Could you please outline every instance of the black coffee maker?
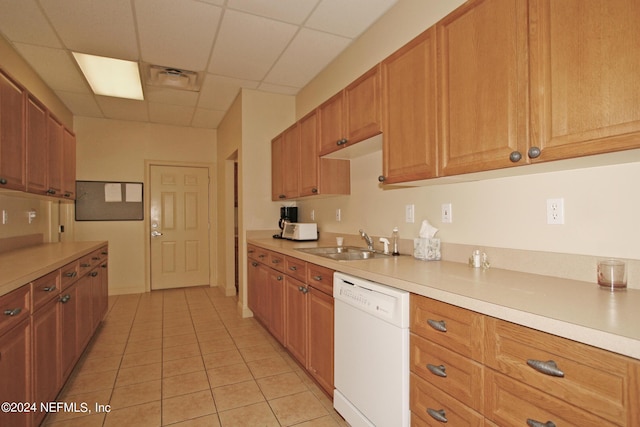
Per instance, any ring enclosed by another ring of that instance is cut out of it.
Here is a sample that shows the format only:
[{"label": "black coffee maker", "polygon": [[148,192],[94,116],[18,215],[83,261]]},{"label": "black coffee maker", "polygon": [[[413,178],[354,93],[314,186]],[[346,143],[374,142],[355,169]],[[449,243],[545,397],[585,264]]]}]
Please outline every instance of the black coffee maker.
[{"label": "black coffee maker", "polygon": [[284,206],[280,208],[280,212],[279,227],[281,229],[280,236],[277,237],[282,237],[282,230],[284,229],[285,223],[294,223],[298,221],[298,207],[288,207]]}]

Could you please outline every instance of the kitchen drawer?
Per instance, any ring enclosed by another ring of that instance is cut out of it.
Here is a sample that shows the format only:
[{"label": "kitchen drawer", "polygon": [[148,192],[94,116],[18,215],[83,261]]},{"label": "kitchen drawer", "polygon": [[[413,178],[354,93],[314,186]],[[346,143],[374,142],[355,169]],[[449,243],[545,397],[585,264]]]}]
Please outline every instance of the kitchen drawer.
[{"label": "kitchen drawer", "polygon": [[27,319],[30,315],[30,300],[31,294],[29,285],[25,285],[13,291],[0,297],[0,336],[15,326],[19,324],[22,320]]},{"label": "kitchen drawer", "polygon": [[333,278],[334,270],[321,266],[315,264],[307,263],[307,278],[306,283],[314,287],[329,295],[329,296],[333,296]]},{"label": "kitchen drawer", "polygon": [[64,266],[60,269],[60,278],[61,276],[60,282],[61,290],[63,290],[72,284],[78,279],[79,275],[79,268],[80,270],[79,263],[80,265],[79,259],[75,261],[70,263]]},{"label": "kitchen drawer", "polygon": [[484,316],[478,313],[411,293],[410,328],[412,332],[453,351],[482,363],[483,359],[484,346],[483,342],[484,336],[483,332]]},{"label": "kitchen drawer", "polygon": [[[550,421],[557,426],[567,426],[584,427],[588,426],[609,427],[627,424],[614,424],[576,407],[562,400],[488,369],[485,376],[486,390],[485,416],[499,425],[510,426],[526,426],[528,420],[538,421],[542,427]],[[621,418],[617,420],[624,422]]]},{"label": "kitchen drawer", "polygon": [[266,263],[268,260],[268,251],[265,249],[253,245],[249,245],[248,244],[247,249],[248,258],[262,263]]},{"label": "kitchen drawer", "polygon": [[305,261],[293,257],[285,256],[285,273],[288,275],[293,277],[302,282],[306,282],[306,277],[307,265]]},{"label": "kitchen drawer", "polygon": [[90,271],[94,267],[93,254],[89,254],[80,258],[78,262],[78,276],[81,277]]},{"label": "kitchen drawer", "polygon": [[269,252],[269,266],[281,272],[285,272],[285,256],[282,254],[275,252]]},{"label": "kitchen drawer", "polygon": [[483,412],[484,396],[484,370],[483,365],[461,355],[429,341],[415,334],[410,335],[410,367],[411,371],[436,387],[454,397],[463,403],[479,412]]},{"label": "kitchen drawer", "polygon": [[32,306],[33,313],[35,312],[48,301],[60,294],[60,270],[56,270],[48,274],[35,280],[31,284]]},{"label": "kitchen drawer", "polygon": [[[486,317],[486,335],[487,349],[485,364],[490,367],[534,388],[545,394],[564,400],[585,410],[615,423],[637,416],[637,361],[580,343],[493,318]],[[563,376],[542,373],[530,366],[534,361],[545,362],[547,366],[554,364],[561,371]]]},{"label": "kitchen drawer", "polygon": [[[412,413],[412,425],[417,426],[435,426],[442,427],[444,424],[458,427],[462,426],[479,427],[484,426],[484,417],[480,414],[437,388],[416,375],[412,373],[410,379],[410,406]],[[434,416],[441,416],[446,418],[446,421],[438,421]]]}]

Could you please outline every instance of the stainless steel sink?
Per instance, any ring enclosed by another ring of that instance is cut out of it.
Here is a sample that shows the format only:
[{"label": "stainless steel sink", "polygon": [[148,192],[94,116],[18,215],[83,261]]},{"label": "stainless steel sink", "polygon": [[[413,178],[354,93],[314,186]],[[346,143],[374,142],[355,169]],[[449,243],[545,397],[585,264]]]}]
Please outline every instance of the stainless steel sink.
[{"label": "stainless steel sink", "polygon": [[338,247],[325,247],[307,248],[295,249],[302,252],[316,255],[336,260],[362,260],[380,258],[386,258],[391,256],[380,252],[372,251],[366,248],[345,246]]}]

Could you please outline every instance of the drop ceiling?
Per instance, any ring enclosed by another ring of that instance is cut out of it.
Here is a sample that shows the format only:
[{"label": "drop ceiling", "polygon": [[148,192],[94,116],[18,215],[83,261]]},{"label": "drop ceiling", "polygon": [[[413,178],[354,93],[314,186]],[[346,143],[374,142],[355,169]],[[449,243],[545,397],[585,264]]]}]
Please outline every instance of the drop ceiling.
[{"label": "drop ceiling", "polygon": [[[0,0],[0,33],[33,68],[71,111],[76,116],[82,116],[158,123],[215,129],[242,87],[293,96],[344,50],[354,40],[392,6],[398,0]],[[150,86],[144,86],[145,101],[136,101],[94,95],[72,56],[71,51],[128,60],[203,73],[202,88],[197,92]]]}]

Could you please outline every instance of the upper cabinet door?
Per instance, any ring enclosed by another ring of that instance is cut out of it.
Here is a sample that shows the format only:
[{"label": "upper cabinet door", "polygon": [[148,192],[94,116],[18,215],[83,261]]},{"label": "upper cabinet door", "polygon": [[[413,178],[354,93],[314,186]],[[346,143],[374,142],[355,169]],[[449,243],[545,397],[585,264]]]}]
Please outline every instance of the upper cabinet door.
[{"label": "upper cabinet door", "polygon": [[69,199],[75,199],[76,162],[76,140],[75,135],[65,128],[63,135],[63,147],[62,170],[63,179],[62,184],[62,197]]},{"label": "upper cabinet door", "polygon": [[272,200],[277,201],[284,200],[286,197],[284,193],[284,174],[283,170],[284,166],[283,159],[283,134],[280,134],[272,140],[271,151],[272,194]]},{"label": "upper cabinet door", "polygon": [[284,194],[287,199],[293,199],[299,197],[300,163],[300,135],[297,123],[284,131],[283,136],[283,184]]},{"label": "upper cabinet door", "polygon": [[347,142],[350,144],[356,143],[381,133],[381,91],[380,66],[376,65],[344,89],[345,115],[345,129]]},{"label": "upper cabinet door", "polygon": [[436,24],[438,41],[439,73],[438,81],[439,111],[439,138],[441,142],[441,175],[452,175],[508,167],[526,162],[526,151],[528,147],[527,79],[528,61],[527,43],[528,35],[527,2],[520,0],[478,0],[469,1]]},{"label": "upper cabinet door", "polygon": [[26,180],[25,165],[26,161],[25,124],[25,112],[26,94],[25,90],[0,71],[0,189],[12,189],[25,191],[26,187]]},{"label": "upper cabinet door", "polygon": [[343,92],[341,91],[326,101],[318,107],[319,138],[320,142],[320,155],[328,154],[337,150],[346,143],[346,140],[343,128],[343,117],[344,113],[343,100]]},{"label": "upper cabinet door", "polygon": [[63,182],[63,138],[64,130],[63,125],[56,120],[53,116],[49,115],[48,124],[49,171],[48,177],[49,183],[47,193],[53,196],[60,196],[62,192]]},{"label": "upper cabinet door", "polygon": [[560,1],[542,0],[530,0],[531,52],[531,90],[532,144],[540,149],[539,161],[559,159],[639,147],[640,117],[640,9],[639,0],[564,0]]},{"label": "upper cabinet door", "polygon": [[48,188],[48,153],[47,130],[47,109],[32,96],[28,96],[27,102],[26,121],[26,154],[27,158],[26,165],[27,179],[26,184],[28,192],[39,194],[45,194]]},{"label": "upper cabinet door", "polygon": [[436,76],[436,55],[435,28],[432,27],[401,48],[382,62],[383,122],[384,131],[383,142],[383,171],[385,184],[431,178],[436,176],[437,117]]},{"label": "upper cabinet door", "polygon": [[300,142],[300,196],[308,196],[318,194],[319,188],[318,182],[319,178],[318,134],[317,125],[317,110],[314,110],[298,121]]}]

